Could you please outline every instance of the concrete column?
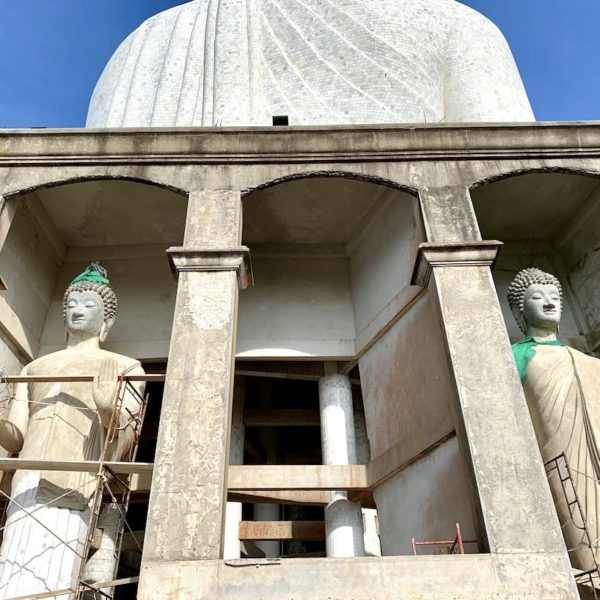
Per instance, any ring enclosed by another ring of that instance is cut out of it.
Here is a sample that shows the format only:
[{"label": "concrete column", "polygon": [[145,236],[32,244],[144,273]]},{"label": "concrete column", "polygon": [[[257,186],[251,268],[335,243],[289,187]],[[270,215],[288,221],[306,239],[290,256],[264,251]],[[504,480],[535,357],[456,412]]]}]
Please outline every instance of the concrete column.
[{"label": "concrete column", "polygon": [[[231,425],[229,465],[242,465],[244,457],[245,428],[243,419],[246,385],[246,378],[238,375],[235,379],[233,396]],[[241,555],[241,545],[239,537],[239,527],[242,520],[242,502],[227,502],[226,511],[224,541],[224,559],[239,559]]]},{"label": "concrete column", "polygon": [[218,559],[222,557],[230,428],[238,289],[252,284],[247,248],[239,247],[241,206],[239,193],[217,190],[191,194],[183,248],[170,248],[168,254],[178,282],[177,295],[151,491],[138,598],[144,600],[156,598],[164,577],[173,572],[175,562],[182,561]]},{"label": "concrete column", "polygon": [[[356,464],[356,447],[353,404],[351,385],[348,376],[335,372],[335,364],[330,365],[326,364],[326,375],[319,380],[319,397],[321,418],[322,462],[327,465],[341,465]],[[325,509],[326,551],[328,557],[343,557],[364,556],[364,544],[361,509],[359,505],[349,501],[346,491],[332,492],[331,501]]]},{"label": "concrete column", "polygon": [[491,553],[556,553],[563,561],[565,570],[570,570],[568,560],[519,378],[513,360],[509,341],[490,269],[501,243],[497,242],[465,242],[461,243],[431,243],[421,244],[412,284],[427,286],[431,273],[435,282],[450,359],[455,376],[459,402],[456,411],[461,442],[467,459],[471,462],[471,471],[480,504],[480,516]]}]

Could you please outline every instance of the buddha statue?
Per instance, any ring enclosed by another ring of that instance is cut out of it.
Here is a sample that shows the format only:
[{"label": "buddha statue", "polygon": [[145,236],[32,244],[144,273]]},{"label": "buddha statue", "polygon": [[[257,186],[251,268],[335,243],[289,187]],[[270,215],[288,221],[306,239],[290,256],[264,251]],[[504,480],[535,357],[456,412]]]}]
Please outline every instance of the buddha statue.
[{"label": "buddha statue", "polygon": [[[566,480],[564,490],[557,469],[549,471],[549,482],[573,568],[585,571],[594,569],[600,558],[600,527],[599,520],[600,498],[600,466],[598,441],[600,437],[600,360],[582,353],[561,343],[557,338],[562,305],[562,288],[557,278],[536,268],[529,268],[518,273],[508,288],[508,299],[512,312],[526,337],[512,346],[543,461],[551,461],[564,453],[570,467],[574,488],[580,501],[581,511],[571,502],[575,500],[573,489]],[[584,529],[584,524],[590,534],[591,550]],[[561,467],[562,477],[567,476],[563,463]]]},{"label": "buddha statue", "polygon": [[[18,384],[7,418],[0,420],[0,446],[23,459],[62,461],[98,461],[101,457],[118,392],[118,379],[121,374],[140,375],[145,373],[137,360],[104,350],[100,347],[114,323],[117,309],[117,298],[109,283],[105,269],[94,263],[69,284],[64,296],[63,309],[67,334],[66,349],[37,358],[23,369],[22,376],[94,376],[93,382],[39,382]],[[90,511],[89,503],[97,483],[97,474],[59,471],[19,471],[14,474],[0,555],[0,599],[75,587],[82,563]],[[125,390],[115,439],[108,445],[106,460],[122,460],[133,442],[135,420],[140,408],[131,391]],[[136,383],[137,391],[143,395],[144,383]],[[59,598],[72,598],[73,594],[63,594]]]},{"label": "buddha statue", "polygon": [[282,123],[296,126],[401,123],[513,122],[536,120],[509,46],[499,29],[480,13],[454,0],[196,0],[175,6],[146,20],[122,42],[104,69],[91,98],[87,120],[87,127],[269,126]]}]

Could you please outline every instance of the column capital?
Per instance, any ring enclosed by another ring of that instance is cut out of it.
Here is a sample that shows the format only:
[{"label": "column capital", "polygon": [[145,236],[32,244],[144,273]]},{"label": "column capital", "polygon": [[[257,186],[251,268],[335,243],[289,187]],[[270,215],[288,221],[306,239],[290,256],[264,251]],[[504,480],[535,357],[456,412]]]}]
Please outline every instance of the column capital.
[{"label": "column capital", "polygon": [[236,271],[240,289],[252,287],[254,283],[249,249],[245,246],[234,248],[221,249],[215,248],[202,248],[172,247],[167,249],[171,268],[176,278],[183,272],[201,272]]},{"label": "column capital", "polygon": [[426,242],[420,244],[410,284],[422,287],[428,287],[433,267],[493,266],[503,243],[495,240],[489,241],[477,241],[442,243],[434,243]]}]

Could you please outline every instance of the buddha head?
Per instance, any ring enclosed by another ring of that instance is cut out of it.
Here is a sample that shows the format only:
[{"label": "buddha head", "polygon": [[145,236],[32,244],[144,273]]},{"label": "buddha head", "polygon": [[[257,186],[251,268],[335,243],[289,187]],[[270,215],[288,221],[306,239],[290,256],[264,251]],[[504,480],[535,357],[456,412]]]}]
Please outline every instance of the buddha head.
[{"label": "buddha head", "polygon": [[537,268],[527,268],[519,272],[508,287],[507,296],[511,310],[522,332],[526,334],[532,329],[551,331],[557,331],[562,311],[562,289],[560,283],[556,277]]},{"label": "buddha head", "polygon": [[86,270],[71,281],[63,297],[63,312],[68,336],[84,339],[98,337],[100,342],[104,341],[116,318],[117,306],[117,298],[109,283],[106,270],[97,263],[92,263]]}]

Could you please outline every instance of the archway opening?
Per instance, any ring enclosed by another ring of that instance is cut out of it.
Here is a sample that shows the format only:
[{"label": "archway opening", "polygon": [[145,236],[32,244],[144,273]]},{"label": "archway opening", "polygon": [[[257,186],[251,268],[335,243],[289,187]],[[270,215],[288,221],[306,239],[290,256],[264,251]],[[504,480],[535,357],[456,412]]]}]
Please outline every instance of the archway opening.
[{"label": "archway opening", "polygon": [[505,178],[472,190],[471,195],[483,239],[497,239],[505,243],[493,272],[508,331],[512,342],[517,341],[522,335],[510,311],[506,298],[506,288],[516,273],[523,268],[535,266],[554,274],[561,280],[565,294],[560,333],[562,339],[570,345],[586,352],[596,352],[600,346],[600,304],[597,300],[597,291],[600,284],[600,259],[598,255],[600,236],[597,225],[600,220],[600,178],[565,172],[536,172]]},{"label": "archway opening", "polygon": [[[240,396],[234,396],[234,414],[243,413],[245,443],[244,462],[254,464],[316,464],[325,459],[320,447],[326,435],[319,382],[332,370],[350,377],[357,461],[371,465],[379,478],[367,493],[349,495],[363,506],[366,553],[389,555],[412,554],[411,537],[421,540],[447,539],[460,521],[467,538],[475,537],[472,501],[466,475],[468,468],[460,453],[452,408],[453,388],[434,294],[409,284],[419,245],[425,238],[417,197],[398,187],[357,178],[317,174],[262,187],[244,197],[243,243],[250,248],[256,285],[240,296],[236,369]],[[292,494],[279,503],[271,496],[271,519],[304,518],[301,500]],[[314,503],[304,516],[313,521],[315,505],[325,508],[324,493],[301,496]],[[314,540],[303,548],[291,540],[295,556],[315,552]],[[270,547],[271,556],[289,554],[289,541]],[[254,515],[247,506],[242,512],[244,520]],[[259,520],[262,507],[253,517]]]},{"label": "archway opening", "polygon": [[[104,180],[81,181],[40,188],[12,195],[3,204],[0,215],[0,271],[7,287],[0,300],[0,368],[12,375],[18,373],[24,364],[65,347],[65,335],[62,307],[63,294],[70,281],[94,261],[99,261],[106,268],[119,305],[116,322],[103,346],[107,350],[141,361],[147,373],[165,373],[175,301],[176,287],[165,251],[168,247],[182,245],[188,198],[163,187],[125,180]],[[144,484],[121,505],[123,511],[128,504],[127,521],[128,533],[123,537],[118,567],[118,577],[136,576],[139,571],[142,543],[148,507],[149,485]],[[155,380],[146,385],[147,405],[143,427],[136,442],[138,461],[153,462],[164,383]],[[116,597],[130,597],[131,590],[119,588]],[[13,390],[6,386],[3,400],[9,400]],[[98,544],[107,543],[106,530]],[[99,548],[92,544],[89,557]],[[55,375],[51,372],[41,374],[46,377]]]}]

